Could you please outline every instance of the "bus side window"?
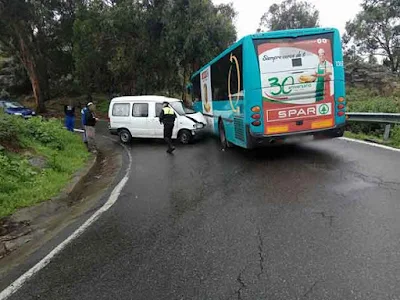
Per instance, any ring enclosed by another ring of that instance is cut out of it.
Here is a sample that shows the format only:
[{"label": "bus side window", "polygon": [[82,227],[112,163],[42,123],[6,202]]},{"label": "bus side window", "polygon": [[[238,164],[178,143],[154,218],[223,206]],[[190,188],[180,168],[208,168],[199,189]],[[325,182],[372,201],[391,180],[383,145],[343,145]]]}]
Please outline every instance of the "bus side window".
[{"label": "bus side window", "polygon": [[[213,101],[224,101],[228,100],[230,96],[237,97],[240,99],[244,99],[239,95],[243,95],[243,58],[242,60],[243,53],[242,46],[239,46],[230,53],[221,58],[211,66],[211,74]],[[230,83],[231,91],[228,90],[228,81],[229,76],[231,81]]]},{"label": "bus side window", "polygon": [[196,102],[201,101],[201,97],[200,82],[200,74],[199,74],[193,79],[192,86],[192,96],[193,102]]}]

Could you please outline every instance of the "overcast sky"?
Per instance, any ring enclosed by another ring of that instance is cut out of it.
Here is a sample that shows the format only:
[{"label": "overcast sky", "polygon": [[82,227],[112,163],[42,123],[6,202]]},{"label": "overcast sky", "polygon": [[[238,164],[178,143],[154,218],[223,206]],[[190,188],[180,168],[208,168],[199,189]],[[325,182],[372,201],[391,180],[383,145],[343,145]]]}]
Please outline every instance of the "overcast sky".
[{"label": "overcast sky", "polygon": [[[313,3],[320,13],[320,24],[324,27],[334,27],[339,29],[342,35],[343,34],[346,22],[354,17],[360,9],[361,0],[307,0],[311,3]],[[269,6],[275,3],[281,3],[281,0],[212,0],[216,4],[233,2],[235,9],[238,13],[236,20],[236,26],[238,33],[238,40],[245,35],[255,33],[258,27],[261,16],[268,10]]]}]

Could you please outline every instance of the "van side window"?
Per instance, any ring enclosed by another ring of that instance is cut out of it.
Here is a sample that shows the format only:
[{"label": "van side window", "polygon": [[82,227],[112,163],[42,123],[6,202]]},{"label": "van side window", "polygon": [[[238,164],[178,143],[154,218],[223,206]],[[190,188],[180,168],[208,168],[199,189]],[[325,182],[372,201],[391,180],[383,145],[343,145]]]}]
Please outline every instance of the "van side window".
[{"label": "van side window", "polygon": [[156,103],[155,111],[156,113],[156,117],[159,117],[163,107],[163,104],[161,103]]},{"label": "van side window", "polygon": [[133,103],[132,116],[135,117],[148,117],[148,104],[146,103],[135,103],[134,105]]},{"label": "van side window", "polygon": [[130,104],[128,103],[115,103],[113,106],[112,112],[112,116],[123,117],[127,117],[129,116],[129,112]]}]

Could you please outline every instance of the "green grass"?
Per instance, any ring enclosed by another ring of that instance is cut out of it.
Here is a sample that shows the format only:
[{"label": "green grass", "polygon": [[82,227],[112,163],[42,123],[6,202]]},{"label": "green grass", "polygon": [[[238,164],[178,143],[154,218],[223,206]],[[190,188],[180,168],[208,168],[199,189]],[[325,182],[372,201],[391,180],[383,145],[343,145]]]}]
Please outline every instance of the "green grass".
[{"label": "green grass", "polygon": [[[379,91],[363,88],[348,88],[346,97],[347,101],[347,108],[349,112],[371,112],[394,113],[400,113],[400,93],[395,91],[392,95],[384,96],[379,95]],[[376,141],[380,143],[394,147],[400,147],[400,125],[392,129],[389,141],[383,142],[384,124],[368,123],[350,122],[348,126],[348,132],[346,132],[346,136],[353,138],[364,140],[368,139]]]},{"label": "green grass", "polygon": [[400,126],[398,126],[392,129],[390,137],[388,141],[384,141],[382,136],[370,133],[368,134],[360,132],[356,133],[350,131],[346,131],[345,133],[345,137],[347,137],[362,140],[367,140],[376,142],[382,144],[396,148],[400,148]]},{"label": "green grass", "polygon": [[102,97],[104,98],[97,98],[96,101],[96,107],[97,111],[103,114],[107,115],[108,113],[109,106],[110,102],[110,99],[106,98]]},{"label": "green grass", "polygon": [[[39,118],[28,120],[7,116],[0,113],[0,144],[4,149],[0,150],[0,204],[0,218],[11,214],[20,208],[34,205],[54,197],[68,184],[74,173],[84,166],[90,156],[82,142],[81,137],[64,129],[60,121],[54,120],[44,122]],[[29,163],[29,159],[34,157],[43,157],[46,162],[45,168],[41,169],[34,167]]]},{"label": "green grass", "polygon": [[394,113],[400,113],[400,94],[396,93],[389,96],[380,96],[376,91],[368,89],[362,88],[348,88],[346,94],[347,104],[347,108],[349,112],[371,112]]}]

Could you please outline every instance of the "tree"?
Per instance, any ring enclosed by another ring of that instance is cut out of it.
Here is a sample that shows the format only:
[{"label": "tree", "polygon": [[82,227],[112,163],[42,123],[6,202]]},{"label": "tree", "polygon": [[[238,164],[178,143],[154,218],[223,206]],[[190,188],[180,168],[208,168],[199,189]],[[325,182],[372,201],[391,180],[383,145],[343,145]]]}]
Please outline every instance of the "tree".
[{"label": "tree", "polygon": [[180,89],[183,99],[185,94],[185,87],[191,73],[198,69],[224,50],[236,40],[236,30],[233,24],[236,13],[231,4],[214,6],[210,0],[202,1],[204,0],[175,0],[168,18],[169,21],[166,28],[166,48],[170,54],[174,54],[175,58],[173,64],[179,66],[180,85]]},{"label": "tree", "polygon": [[343,39],[344,43],[350,47],[354,46],[359,54],[370,57],[371,55],[383,57],[383,61],[384,65],[388,66],[392,72],[399,72],[400,62],[400,0],[364,0],[362,4],[362,11],[358,13],[355,19],[346,23],[346,33]]},{"label": "tree", "polygon": [[59,62],[69,56],[68,52],[72,49],[64,42],[72,39],[68,32],[74,12],[75,3],[80,0],[71,1],[59,0],[0,0],[0,49],[11,57],[16,55],[24,67],[29,77],[36,103],[37,109],[40,112],[45,110],[45,102],[50,96],[49,76],[55,78],[68,67],[68,60],[64,65]]},{"label": "tree", "polygon": [[235,12],[231,5],[223,5],[215,6],[211,0],[143,0],[139,1],[127,0],[110,1],[98,0],[92,0],[79,7],[74,25],[73,54],[75,65],[75,74],[87,95],[94,91],[117,90],[123,94],[151,94],[155,93],[176,96],[180,94],[184,95],[185,86],[191,73],[220,53],[236,40],[236,32],[233,23]]},{"label": "tree", "polygon": [[319,26],[319,11],[311,4],[306,1],[288,0],[284,0],[280,5],[276,4],[271,5],[268,11],[261,18],[259,27],[258,31],[261,31],[272,30],[270,31],[289,29],[310,28]]},{"label": "tree", "polygon": [[95,0],[90,2],[87,6],[82,4],[78,7],[73,27],[73,38],[72,42],[73,46],[74,74],[81,88],[81,92],[85,94],[90,99],[93,92],[98,91],[104,92],[109,86],[111,80],[108,71],[108,62],[111,56],[111,52],[115,46],[109,38],[110,32],[109,12],[110,8],[102,0]]}]

